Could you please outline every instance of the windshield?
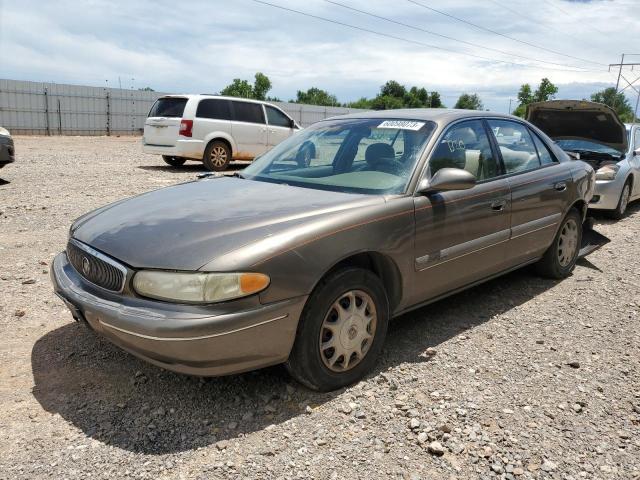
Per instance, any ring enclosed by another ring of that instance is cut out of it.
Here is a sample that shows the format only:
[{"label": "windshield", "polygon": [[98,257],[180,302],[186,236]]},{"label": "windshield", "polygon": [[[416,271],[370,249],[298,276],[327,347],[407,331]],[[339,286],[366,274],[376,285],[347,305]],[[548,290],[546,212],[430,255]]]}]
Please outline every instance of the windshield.
[{"label": "windshield", "polygon": [[585,140],[577,140],[573,139],[569,140],[556,140],[556,142],[564,151],[583,152],[589,152],[606,154],[618,157],[622,154],[617,150],[612,148],[598,143]]},{"label": "windshield", "polygon": [[321,122],[299,132],[270,150],[242,172],[242,176],[254,180],[272,182],[317,189],[345,192],[375,194],[404,193],[420,155],[435,127],[435,123],[424,121],[380,119],[346,119]]}]

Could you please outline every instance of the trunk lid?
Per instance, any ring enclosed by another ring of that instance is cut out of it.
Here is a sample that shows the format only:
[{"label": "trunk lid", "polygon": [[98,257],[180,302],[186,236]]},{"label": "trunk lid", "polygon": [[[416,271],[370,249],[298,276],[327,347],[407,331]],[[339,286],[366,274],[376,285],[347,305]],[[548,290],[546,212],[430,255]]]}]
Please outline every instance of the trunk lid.
[{"label": "trunk lid", "polygon": [[174,146],[179,134],[180,124],[187,101],[187,97],[170,96],[165,97],[160,97],[153,105],[145,122],[144,131],[144,143],[149,145]]},{"label": "trunk lid", "polygon": [[[539,128],[555,141],[571,140],[595,143],[615,150],[623,154],[628,150],[628,143],[626,127],[613,109],[606,105],[588,101],[566,100],[554,100],[552,101],[532,103],[527,107],[526,120]],[[562,144],[562,148],[566,149]]]}]

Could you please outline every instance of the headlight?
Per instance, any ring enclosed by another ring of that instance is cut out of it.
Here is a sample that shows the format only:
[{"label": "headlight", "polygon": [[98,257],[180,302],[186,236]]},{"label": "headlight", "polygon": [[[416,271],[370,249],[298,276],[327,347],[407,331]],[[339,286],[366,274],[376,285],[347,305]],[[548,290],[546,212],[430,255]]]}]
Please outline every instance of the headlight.
[{"label": "headlight", "polygon": [[258,273],[189,273],[154,271],[140,271],[133,277],[133,286],[137,293],[143,296],[162,300],[195,303],[209,303],[220,302],[250,295],[264,290],[269,284],[270,280],[268,276]]},{"label": "headlight", "polygon": [[2,127],[0,127],[0,136],[10,136],[10,132],[6,129]]},{"label": "headlight", "polygon": [[609,164],[599,168],[596,172],[596,180],[613,180],[620,168],[618,164]]}]

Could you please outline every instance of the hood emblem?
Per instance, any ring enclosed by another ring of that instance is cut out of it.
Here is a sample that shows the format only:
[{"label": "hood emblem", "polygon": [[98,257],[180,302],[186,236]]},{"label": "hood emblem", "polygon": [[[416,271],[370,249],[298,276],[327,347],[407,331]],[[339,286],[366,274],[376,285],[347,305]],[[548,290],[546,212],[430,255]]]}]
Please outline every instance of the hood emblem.
[{"label": "hood emblem", "polygon": [[91,270],[90,263],[87,257],[83,257],[82,260],[82,270],[84,274],[84,275],[88,276],[89,275]]}]

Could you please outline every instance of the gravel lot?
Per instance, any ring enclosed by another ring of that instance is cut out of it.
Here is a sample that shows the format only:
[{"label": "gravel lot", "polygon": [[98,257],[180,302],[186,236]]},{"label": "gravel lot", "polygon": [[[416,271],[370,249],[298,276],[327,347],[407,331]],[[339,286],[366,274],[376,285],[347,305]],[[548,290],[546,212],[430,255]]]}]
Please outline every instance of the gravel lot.
[{"label": "gravel lot", "polygon": [[195,162],[179,169],[166,168],[159,157],[142,154],[138,139],[95,137],[16,137],[17,162],[0,171],[0,391],[0,479],[57,478],[309,478],[320,479],[381,478],[434,479],[471,478],[640,479],[640,204],[632,205],[630,214],[618,224],[598,219],[597,228],[613,242],[580,263],[572,277],[560,283],[539,278],[524,269],[403,317],[392,324],[383,356],[375,371],[364,381],[348,389],[326,394],[314,393],[292,382],[281,366],[226,378],[201,379],[170,373],[144,363],[110,345],[76,323],[51,288],[47,269],[54,255],[64,248],[68,228],[74,217],[108,202],[193,178],[203,168]]}]

